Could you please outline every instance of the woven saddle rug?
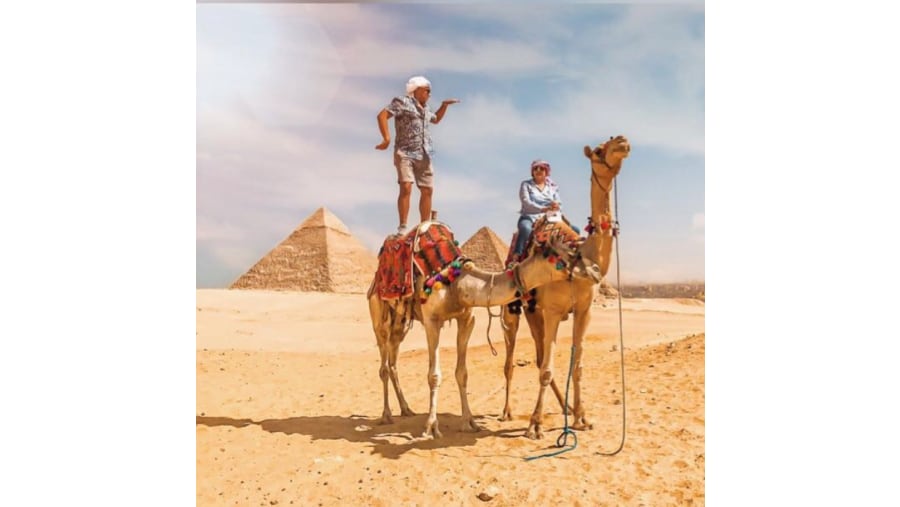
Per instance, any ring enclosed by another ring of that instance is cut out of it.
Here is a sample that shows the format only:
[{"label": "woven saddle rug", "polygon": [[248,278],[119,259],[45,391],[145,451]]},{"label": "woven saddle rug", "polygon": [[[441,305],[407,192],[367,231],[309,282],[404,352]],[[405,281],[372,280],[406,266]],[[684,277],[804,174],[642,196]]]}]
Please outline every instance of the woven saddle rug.
[{"label": "woven saddle rug", "polygon": [[462,255],[451,229],[445,224],[438,222],[426,222],[404,236],[389,236],[385,240],[378,254],[379,263],[374,287],[380,298],[385,300],[408,297],[414,293],[414,277],[416,272],[421,275],[430,276],[440,271]]},{"label": "woven saddle rug", "polygon": [[[580,235],[573,229],[565,218],[559,221],[548,221],[544,215],[535,221],[531,235],[526,245],[521,261],[538,252],[546,255],[550,253],[551,245],[556,242],[564,244],[572,249],[576,249],[583,241]],[[506,261],[506,266],[516,260],[513,252],[518,232],[513,237]]]}]

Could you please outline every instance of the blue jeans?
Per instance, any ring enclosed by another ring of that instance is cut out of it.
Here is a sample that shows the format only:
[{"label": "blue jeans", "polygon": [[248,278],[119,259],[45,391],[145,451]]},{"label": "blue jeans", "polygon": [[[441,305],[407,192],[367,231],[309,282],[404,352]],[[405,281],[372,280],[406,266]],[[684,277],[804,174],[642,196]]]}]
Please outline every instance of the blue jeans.
[{"label": "blue jeans", "polygon": [[533,222],[531,218],[524,216],[520,216],[518,223],[518,234],[514,250],[514,253],[518,255],[522,255],[533,228]]}]

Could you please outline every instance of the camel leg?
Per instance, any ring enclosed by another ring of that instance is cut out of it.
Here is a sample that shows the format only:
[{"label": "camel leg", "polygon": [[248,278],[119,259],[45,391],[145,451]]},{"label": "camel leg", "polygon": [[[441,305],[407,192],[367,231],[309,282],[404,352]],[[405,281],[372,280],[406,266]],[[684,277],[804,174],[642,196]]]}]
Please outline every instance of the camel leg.
[{"label": "camel leg", "polygon": [[397,366],[396,365],[399,353],[399,348],[400,342],[398,341],[390,344],[388,357],[390,378],[400,405],[401,413],[402,416],[411,416],[415,414],[409,407],[407,402],[402,392],[399,382]]},{"label": "camel leg", "polygon": [[588,304],[586,308],[576,308],[574,319],[573,330],[574,363],[573,368],[574,413],[575,415],[572,427],[578,430],[583,430],[592,429],[593,425],[587,421],[581,393],[581,383],[583,372],[583,366],[582,359],[584,350],[583,341],[587,327],[590,321],[590,309]]},{"label": "camel leg", "polygon": [[545,311],[543,314],[544,323],[543,350],[543,355],[540,372],[540,387],[537,402],[531,418],[530,424],[526,432],[526,437],[533,439],[539,439],[543,438],[543,406],[546,389],[553,379],[553,347],[555,343],[558,330],[559,323],[561,319],[561,314],[554,312],[549,312]]},{"label": "camel leg", "polygon": [[510,395],[512,378],[513,378],[516,338],[518,330],[520,315],[509,312],[508,308],[504,305],[501,310],[501,320],[503,324],[503,328],[506,351],[504,369],[504,373],[506,381],[505,392],[505,404],[500,419],[502,421],[508,421],[512,420],[510,405]]},{"label": "camel leg", "polygon": [[462,420],[461,431],[466,432],[479,432],[481,429],[475,422],[469,406],[467,395],[467,381],[468,377],[466,364],[467,348],[468,342],[475,323],[475,318],[470,309],[465,315],[457,318],[458,331],[457,338],[457,362],[455,374],[459,390],[462,410]]},{"label": "camel leg", "polygon": [[426,334],[429,353],[429,361],[428,382],[430,390],[429,411],[425,429],[422,435],[426,437],[439,438],[442,436],[437,418],[437,410],[438,392],[441,381],[441,372],[439,358],[439,352],[440,322],[436,322],[429,318],[423,319]]},{"label": "camel leg", "polygon": [[379,371],[379,375],[383,384],[383,394],[384,404],[382,417],[377,424],[392,424],[393,422],[389,401],[389,389],[388,385],[389,373],[388,344],[383,342],[379,337],[379,350],[381,358],[381,365]]},{"label": "camel leg", "polygon": [[384,404],[382,417],[377,424],[389,424],[393,423],[389,402],[389,390],[388,386],[389,372],[389,345],[392,326],[392,315],[388,303],[382,301],[377,295],[373,295],[369,300],[369,307],[373,330],[375,334],[380,356],[380,362],[379,375],[383,384],[383,398]]},{"label": "camel leg", "polygon": [[[534,342],[536,353],[536,367],[540,369],[543,359],[543,348],[544,322],[540,309],[533,314],[526,315]],[[563,394],[557,385],[555,379],[551,379],[550,387],[557,399],[562,412],[566,414],[574,413],[571,407],[566,406]]]}]

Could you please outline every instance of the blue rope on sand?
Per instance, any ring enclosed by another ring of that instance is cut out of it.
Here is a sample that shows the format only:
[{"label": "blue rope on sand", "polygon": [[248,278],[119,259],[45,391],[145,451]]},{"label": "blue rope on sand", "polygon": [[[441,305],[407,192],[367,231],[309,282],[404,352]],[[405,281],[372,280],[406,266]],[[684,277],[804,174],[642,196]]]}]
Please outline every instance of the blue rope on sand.
[{"label": "blue rope on sand", "polygon": [[569,384],[572,376],[572,372],[574,365],[574,360],[575,346],[574,342],[571,348],[569,372],[567,378],[564,407],[563,409],[564,415],[564,428],[556,443],[556,447],[563,447],[567,445],[568,435],[572,435],[573,442],[571,447],[550,453],[531,457],[526,457],[524,461],[529,461],[541,458],[556,456],[575,449],[577,446],[577,436],[575,432],[568,427],[568,404]]}]

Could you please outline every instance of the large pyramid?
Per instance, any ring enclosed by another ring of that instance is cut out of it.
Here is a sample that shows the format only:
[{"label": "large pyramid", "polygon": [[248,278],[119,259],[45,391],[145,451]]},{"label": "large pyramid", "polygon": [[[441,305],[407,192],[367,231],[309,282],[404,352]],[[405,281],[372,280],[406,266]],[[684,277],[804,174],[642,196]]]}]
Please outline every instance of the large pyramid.
[{"label": "large pyramid", "polygon": [[482,227],[468,240],[463,244],[461,248],[463,255],[475,261],[476,265],[480,268],[489,271],[503,271],[505,268],[504,262],[506,259],[509,248],[509,244],[505,242],[493,231],[487,227]]},{"label": "large pyramid", "polygon": [[231,289],[264,289],[351,293],[365,293],[377,268],[377,259],[350,232],[344,223],[328,210],[323,207],[318,209],[284,240],[268,253],[231,285]]}]

